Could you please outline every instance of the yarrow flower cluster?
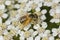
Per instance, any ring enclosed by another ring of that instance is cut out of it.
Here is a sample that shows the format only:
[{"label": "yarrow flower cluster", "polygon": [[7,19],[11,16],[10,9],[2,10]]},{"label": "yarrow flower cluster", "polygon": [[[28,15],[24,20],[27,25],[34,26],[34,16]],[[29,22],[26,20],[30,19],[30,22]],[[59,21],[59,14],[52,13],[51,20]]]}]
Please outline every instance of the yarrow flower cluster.
[{"label": "yarrow flower cluster", "polygon": [[[60,0],[0,0],[0,40],[60,40]],[[21,26],[25,26],[24,25],[20,23],[20,19],[23,15],[30,14],[34,14],[32,13],[36,13],[39,17],[37,22],[39,22],[34,25],[31,23],[30,22],[27,26],[23,27]],[[56,29],[54,25],[54,24],[57,25],[59,26],[56,26]],[[52,27],[51,25],[52,23]]]}]

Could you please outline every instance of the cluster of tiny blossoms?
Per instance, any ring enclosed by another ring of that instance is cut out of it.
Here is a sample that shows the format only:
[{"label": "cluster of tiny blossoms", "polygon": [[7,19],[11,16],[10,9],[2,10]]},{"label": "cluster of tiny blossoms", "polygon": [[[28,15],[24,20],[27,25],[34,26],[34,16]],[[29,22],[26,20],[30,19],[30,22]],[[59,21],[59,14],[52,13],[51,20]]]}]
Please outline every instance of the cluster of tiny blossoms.
[{"label": "cluster of tiny blossoms", "polygon": [[[0,0],[0,40],[14,40],[14,37],[15,35],[17,38],[18,34],[20,36],[18,38],[20,39],[15,39],[16,40],[60,40],[59,37],[60,39],[60,25],[59,28],[52,28],[52,30],[47,29],[45,28],[49,27],[47,23],[43,21],[47,19],[45,15],[48,11],[45,9],[41,10],[41,7],[44,6],[51,7],[50,12],[49,10],[49,15],[53,17],[50,21],[52,23],[60,23],[60,0]],[[23,28],[23,30],[21,30],[23,25],[19,22],[21,21],[19,20],[22,15],[28,14],[29,13],[35,13],[39,15],[40,15],[39,20],[40,20],[39,23],[38,23],[35,25],[31,26],[31,24],[30,24]]]}]

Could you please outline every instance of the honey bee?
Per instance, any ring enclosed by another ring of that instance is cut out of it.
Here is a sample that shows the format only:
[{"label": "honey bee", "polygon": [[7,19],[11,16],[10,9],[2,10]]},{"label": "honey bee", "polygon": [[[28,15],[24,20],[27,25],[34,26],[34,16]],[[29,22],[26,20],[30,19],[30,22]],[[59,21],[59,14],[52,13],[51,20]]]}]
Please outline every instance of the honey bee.
[{"label": "honey bee", "polygon": [[20,18],[20,23],[24,25],[25,26],[27,26],[29,23],[36,24],[38,20],[38,15],[36,14],[28,14],[26,15],[25,15],[21,17]]}]

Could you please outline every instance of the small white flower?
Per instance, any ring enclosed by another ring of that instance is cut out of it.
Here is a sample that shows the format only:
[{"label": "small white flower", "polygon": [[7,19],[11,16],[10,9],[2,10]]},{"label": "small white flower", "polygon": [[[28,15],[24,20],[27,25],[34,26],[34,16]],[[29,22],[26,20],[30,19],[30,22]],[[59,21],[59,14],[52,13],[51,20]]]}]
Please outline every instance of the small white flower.
[{"label": "small white flower", "polygon": [[5,5],[11,5],[11,1],[7,0],[5,1]]},{"label": "small white flower", "polygon": [[54,38],[55,37],[51,36],[50,35],[49,40],[54,40]]},{"label": "small white flower", "polygon": [[35,39],[36,40],[40,40],[40,36],[36,36]]},{"label": "small white flower", "polygon": [[33,37],[29,37],[29,38],[26,39],[28,40],[33,40]]},{"label": "small white flower", "polygon": [[9,15],[5,13],[1,16],[4,18],[7,18],[8,16]]},{"label": "small white flower", "polygon": [[5,9],[5,5],[4,4],[0,4],[0,10],[1,10]]},{"label": "small white flower", "polygon": [[0,40],[4,40],[3,36],[0,36]]},{"label": "small white flower", "polygon": [[47,23],[46,22],[42,22],[41,24],[43,28],[47,28]]},{"label": "small white flower", "polygon": [[47,12],[46,8],[45,10],[44,8],[41,12],[42,14],[46,14]]}]

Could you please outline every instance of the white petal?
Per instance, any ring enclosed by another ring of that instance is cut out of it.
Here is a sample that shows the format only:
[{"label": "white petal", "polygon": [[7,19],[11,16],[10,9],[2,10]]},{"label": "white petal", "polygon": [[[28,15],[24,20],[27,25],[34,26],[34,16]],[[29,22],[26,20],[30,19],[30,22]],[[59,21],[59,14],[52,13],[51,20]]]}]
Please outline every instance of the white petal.
[{"label": "white petal", "polygon": [[50,9],[49,14],[50,12],[50,16],[54,16],[55,14],[55,10],[54,9]]},{"label": "white petal", "polygon": [[40,40],[40,36],[36,36],[35,39],[36,40]]},{"label": "white petal", "polygon": [[60,9],[57,8],[56,11],[56,13],[60,13]]},{"label": "white petal", "polygon": [[0,9],[5,9],[5,5],[3,3],[1,6],[0,4]]},{"label": "white petal", "polygon": [[60,34],[58,36],[60,39]]},{"label": "white petal", "polygon": [[47,19],[46,18],[45,15],[42,15],[41,18],[43,20]]},{"label": "white petal", "polygon": [[35,30],[32,35],[34,37],[38,34],[37,30],[36,32]]},{"label": "white petal", "polygon": [[50,30],[45,30],[45,32],[43,33],[49,34],[50,32]]},{"label": "white petal", "polygon": [[4,40],[3,36],[0,36],[0,40]]},{"label": "white petal", "polygon": [[7,35],[8,33],[7,29],[6,31],[5,29],[3,32],[4,35]]},{"label": "white petal", "polygon": [[7,18],[8,16],[9,15],[4,13],[2,16],[3,18]]},{"label": "white petal", "polygon": [[41,12],[42,14],[46,14],[47,12],[46,8],[45,10],[44,8]]},{"label": "white petal", "polygon": [[55,22],[55,19],[51,19],[50,22],[53,23]]},{"label": "white petal", "polygon": [[42,22],[41,24],[43,28],[47,28],[47,23],[46,22]]},{"label": "white petal", "polygon": [[59,23],[60,21],[59,19],[55,19],[55,23]]},{"label": "white petal", "polygon": [[33,26],[34,29],[38,29],[40,26],[41,25],[37,24]]},{"label": "white petal", "polygon": [[0,16],[0,23],[2,23],[2,18]]},{"label": "white petal", "polygon": [[11,1],[7,0],[6,2],[5,0],[5,5],[11,5]]},{"label": "white petal", "polygon": [[20,5],[19,4],[15,4],[14,8],[15,7],[16,8],[20,8]]},{"label": "white petal", "polygon": [[5,24],[8,25],[12,24],[11,23],[11,21],[10,20],[6,20]]},{"label": "white petal", "polygon": [[54,28],[53,27],[52,32],[57,32],[57,30],[58,29]]},{"label": "white petal", "polygon": [[38,7],[42,7],[42,2],[40,3],[38,3]]},{"label": "white petal", "polygon": [[57,32],[53,32],[52,34],[54,37],[58,35],[58,33]]},{"label": "white petal", "polygon": [[35,10],[37,11],[35,12],[39,12],[40,10],[40,8],[38,6]]},{"label": "white petal", "polygon": [[25,38],[24,37],[20,37],[20,40],[25,40]]},{"label": "white petal", "polygon": [[54,40],[54,37],[52,36],[48,38],[50,39],[48,40]]},{"label": "white petal", "polygon": [[28,40],[33,40],[33,37],[29,37],[29,38],[26,39]]}]

